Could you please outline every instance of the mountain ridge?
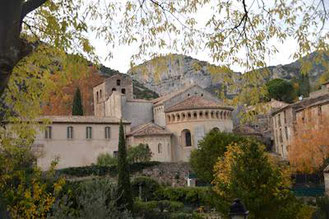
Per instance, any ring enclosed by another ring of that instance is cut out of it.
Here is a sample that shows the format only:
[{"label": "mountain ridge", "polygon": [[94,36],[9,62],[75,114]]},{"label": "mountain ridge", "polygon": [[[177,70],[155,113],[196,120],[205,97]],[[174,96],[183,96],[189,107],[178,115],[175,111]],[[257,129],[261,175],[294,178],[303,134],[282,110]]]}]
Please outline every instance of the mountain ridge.
[{"label": "mountain ridge", "polygon": [[[165,95],[188,84],[195,83],[214,94],[216,94],[223,88],[224,80],[229,75],[221,74],[217,74],[208,69],[214,68],[216,71],[220,71],[221,67],[209,63],[205,61],[201,61],[192,57],[179,54],[172,54],[165,56],[157,57],[130,69],[127,73],[135,80],[142,84],[147,88],[155,92],[160,95]],[[329,54],[327,53],[320,54],[316,52],[310,53],[310,55],[303,57],[303,64],[300,59],[284,65],[268,66],[269,74],[264,79],[268,81],[275,78],[280,78],[288,80],[299,79],[302,77],[301,70],[302,66],[306,63],[312,63],[308,76],[311,84],[314,87],[318,85],[320,77],[326,72],[326,68],[321,64],[317,63],[320,55],[326,63],[329,63]],[[249,72],[243,74],[239,72],[231,72],[230,76],[233,83],[242,83]],[[230,97],[236,95],[239,91],[233,89],[233,91],[226,91],[226,96]],[[261,72],[264,68],[256,70]]]}]

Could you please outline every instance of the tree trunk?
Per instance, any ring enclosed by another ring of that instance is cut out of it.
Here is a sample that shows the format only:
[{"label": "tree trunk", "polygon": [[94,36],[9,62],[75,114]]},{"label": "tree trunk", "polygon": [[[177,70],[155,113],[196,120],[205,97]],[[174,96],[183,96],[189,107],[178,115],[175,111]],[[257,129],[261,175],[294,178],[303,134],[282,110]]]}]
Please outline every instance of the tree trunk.
[{"label": "tree trunk", "polygon": [[22,21],[27,14],[39,7],[47,0],[27,0],[29,1],[21,0],[0,0],[0,96],[2,95],[8,83],[11,74],[13,69],[18,62],[32,51],[33,47],[24,40],[20,38],[21,27]]}]

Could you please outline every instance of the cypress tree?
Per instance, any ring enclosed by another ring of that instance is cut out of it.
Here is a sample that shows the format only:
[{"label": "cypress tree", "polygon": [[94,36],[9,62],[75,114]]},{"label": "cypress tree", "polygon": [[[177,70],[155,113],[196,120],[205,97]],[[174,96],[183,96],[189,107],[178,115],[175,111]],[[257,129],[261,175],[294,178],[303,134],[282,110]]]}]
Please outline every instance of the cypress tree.
[{"label": "cypress tree", "polygon": [[83,115],[83,111],[82,100],[81,93],[79,88],[79,86],[76,90],[73,102],[72,111],[72,115],[78,115],[82,116]]},{"label": "cypress tree", "polygon": [[121,119],[120,122],[119,136],[118,155],[118,167],[117,165],[118,171],[118,196],[119,194],[118,202],[118,206],[127,208],[131,212],[133,207],[133,202],[131,194],[130,178],[129,173],[129,168],[127,160],[127,151],[125,141],[124,131],[122,121]]}]

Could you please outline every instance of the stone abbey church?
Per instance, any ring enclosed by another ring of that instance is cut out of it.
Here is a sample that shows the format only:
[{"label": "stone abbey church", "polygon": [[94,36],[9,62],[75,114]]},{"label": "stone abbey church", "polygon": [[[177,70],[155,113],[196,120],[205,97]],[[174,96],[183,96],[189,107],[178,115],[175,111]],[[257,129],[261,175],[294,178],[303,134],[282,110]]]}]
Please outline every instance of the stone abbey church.
[{"label": "stone abbey church", "polygon": [[119,124],[122,119],[126,136],[127,146],[132,147],[141,143],[147,144],[152,152],[152,160],[166,162],[188,161],[191,151],[198,147],[198,143],[207,133],[213,129],[229,132],[233,130],[232,114],[233,108],[224,105],[223,102],[196,84],[191,84],[169,94],[153,100],[134,99],[132,79],[127,75],[117,74],[107,79],[102,83],[93,88],[94,108],[94,116],[46,116],[52,123],[39,133],[35,141],[34,148],[38,156],[38,165],[46,170],[54,159],[59,158],[58,168],[86,166],[96,162],[99,155],[107,152],[115,157],[118,149]]}]

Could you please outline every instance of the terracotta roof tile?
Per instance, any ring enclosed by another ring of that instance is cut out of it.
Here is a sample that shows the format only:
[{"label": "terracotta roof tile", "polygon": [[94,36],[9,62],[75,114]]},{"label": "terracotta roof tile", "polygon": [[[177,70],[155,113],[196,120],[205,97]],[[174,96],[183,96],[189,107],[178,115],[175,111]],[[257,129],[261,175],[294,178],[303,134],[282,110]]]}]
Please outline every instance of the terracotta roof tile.
[{"label": "terracotta roof tile", "polygon": [[145,124],[138,126],[131,131],[128,135],[128,136],[132,136],[136,137],[137,136],[143,136],[160,135],[171,135],[172,133],[168,131],[164,128],[160,126],[153,123],[148,123],[146,124]]},{"label": "terracotta roof tile", "polygon": [[193,87],[199,86],[195,84],[193,84],[188,86],[181,88],[183,89],[178,90],[164,96],[162,96],[153,100],[152,102],[156,105],[157,105],[161,104],[170,99],[180,94]]},{"label": "terracotta roof tile", "polygon": [[[78,123],[99,124],[116,123],[120,123],[120,119],[115,117],[106,117],[88,116],[43,116],[38,118],[40,119],[38,120],[48,120],[52,122],[53,123]],[[123,123],[128,124],[130,124],[130,122],[126,120],[123,120]]]},{"label": "terracotta roof tile", "polygon": [[194,109],[223,109],[232,110],[233,112],[233,108],[224,106],[223,105],[211,100],[209,100],[203,97],[197,96],[192,96],[177,104],[173,106],[168,108],[165,112],[169,112],[185,110]]}]

